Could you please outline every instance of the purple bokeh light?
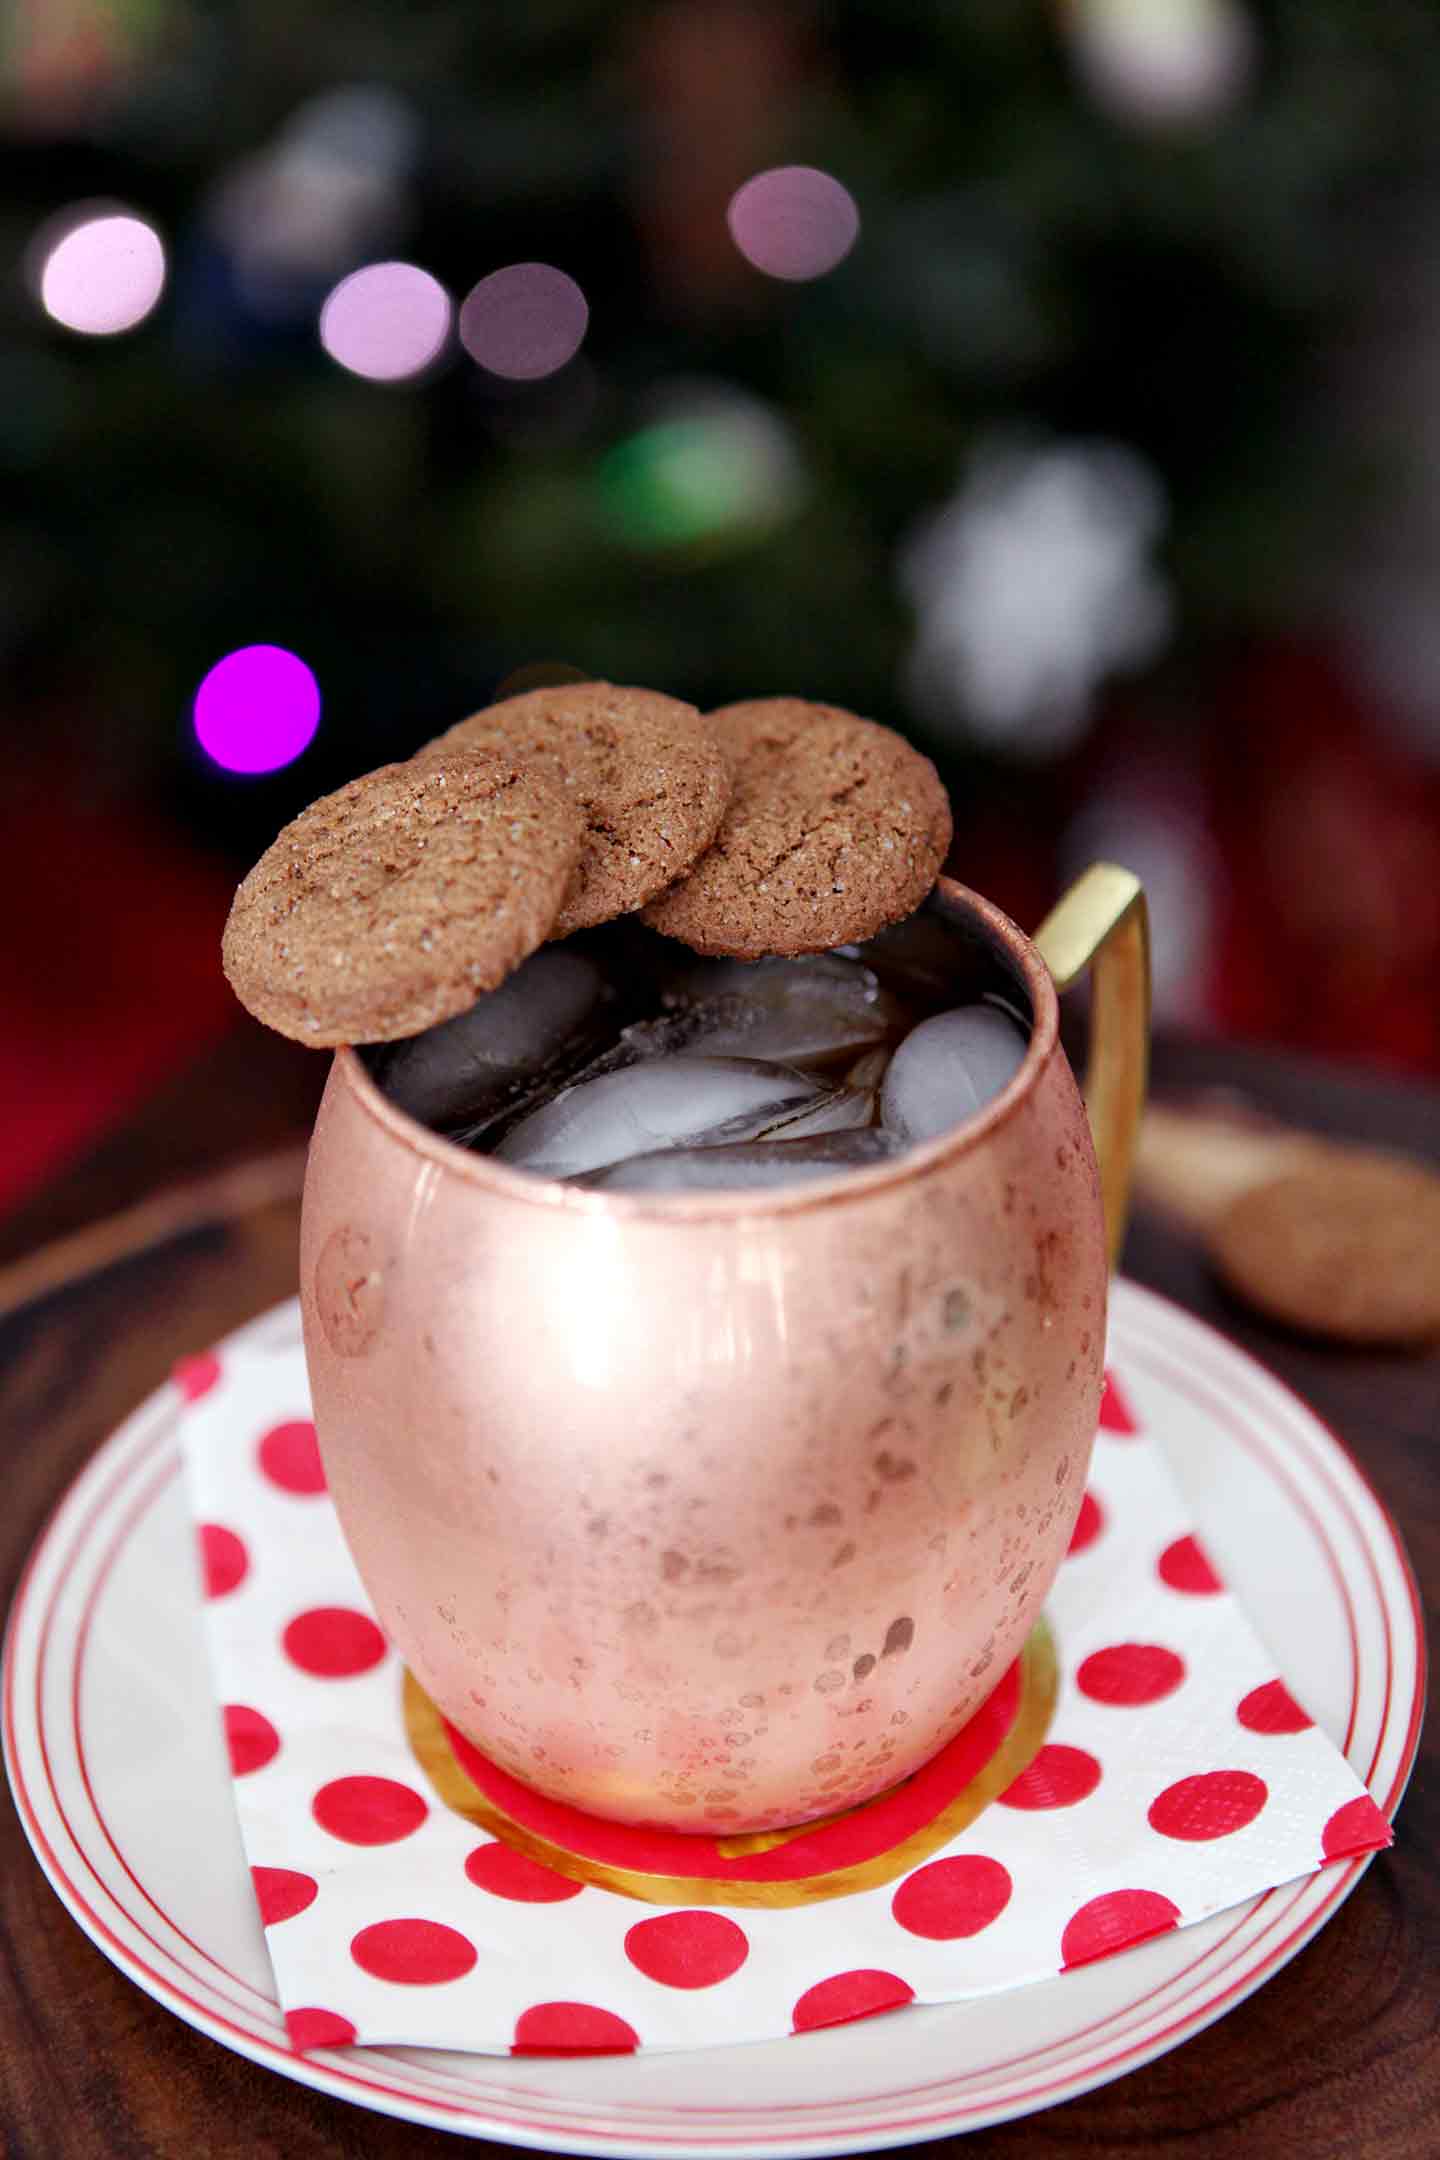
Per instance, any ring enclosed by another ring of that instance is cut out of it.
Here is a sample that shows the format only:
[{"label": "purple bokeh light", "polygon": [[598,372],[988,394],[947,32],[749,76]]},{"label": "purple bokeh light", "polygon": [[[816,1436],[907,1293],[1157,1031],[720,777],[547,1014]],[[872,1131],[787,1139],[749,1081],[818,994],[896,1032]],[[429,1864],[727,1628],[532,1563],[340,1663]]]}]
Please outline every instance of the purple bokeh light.
[{"label": "purple bokeh light", "polygon": [[233,650],[211,668],[196,691],[193,716],[196,738],[208,757],[224,770],[242,775],[273,772],[294,761],[307,747],[317,731],[322,703],[314,672],[295,654],[275,645],[257,644]]},{"label": "purple bokeh light", "polygon": [[728,206],[727,221],[736,246],[753,267],[772,277],[793,282],[809,281],[834,269],[854,245],[860,230],[860,213],[849,191],[829,174],[808,166],[789,166],[757,173],[737,190]]},{"label": "purple bokeh light", "polygon": [[332,358],[352,373],[384,384],[415,378],[435,360],[448,339],[453,311],[449,295],[436,279],[418,266],[397,260],[363,266],[339,282],[327,297],[320,315],[319,339]]},{"label": "purple bokeh light", "polygon": [[531,262],[511,265],[489,274],[473,288],[460,308],[459,338],[471,357],[492,374],[515,381],[538,381],[556,372],[575,356],[587,332],[589,311],[583,292],[573,279],[553,265]]}]

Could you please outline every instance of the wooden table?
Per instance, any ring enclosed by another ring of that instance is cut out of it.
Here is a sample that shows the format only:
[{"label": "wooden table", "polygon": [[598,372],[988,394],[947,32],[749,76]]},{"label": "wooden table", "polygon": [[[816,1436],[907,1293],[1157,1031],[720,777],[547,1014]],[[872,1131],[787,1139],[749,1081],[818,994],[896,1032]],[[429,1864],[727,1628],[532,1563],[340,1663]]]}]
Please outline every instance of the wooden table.
[{"label": "wooden table", "polygon": [[[7,1607],[26,1553],[51,1507],[91,1451],[174,1362],[293,1290],[299,1150],[323,1074],[323,1062],[248,1027],[0,1231],[0,1395],[5,1504],[0,1516],[0,1591]],[[1271,2154],[1317,2160],[1436,2160],[1440,2141],[1440,1726],[1432,1719],[1390,1853],[1379,1857],[1331,1925],[1267,1987],[1181,2049],[1084,2099],[963,2142],[965,2160],[1112,2160],[1174,2148],[1200,2160],[1253,2160]],[[109,1966],[64,1913],[32,1859],[7,1794],[0,1802],[0,2152],[9,2160],[89,2160],[108,2155],[303,2160],[456,2153],[455,2141],[343,2105],[266,2072],[186,2027]],[[1340,1432],[1402,1527],[1419,1577],[1432,1636],[1440,1577],[1440,1352],[1417,1358],[1348,1353],[1284,1337],[1224,1301],[1192,1242],[1142,1215],[1131,1230],[1126,1271],[1218,1324],[1289,1380]],[[1440,1094],[1231,1048],[1172,1043],[1156,1051],[1157,1090],[1230,1087],[1298,1124],[1406,1148],[1440,1163]],[[218,1168],[256,1157],[260,1167],[216,1177]]]}]

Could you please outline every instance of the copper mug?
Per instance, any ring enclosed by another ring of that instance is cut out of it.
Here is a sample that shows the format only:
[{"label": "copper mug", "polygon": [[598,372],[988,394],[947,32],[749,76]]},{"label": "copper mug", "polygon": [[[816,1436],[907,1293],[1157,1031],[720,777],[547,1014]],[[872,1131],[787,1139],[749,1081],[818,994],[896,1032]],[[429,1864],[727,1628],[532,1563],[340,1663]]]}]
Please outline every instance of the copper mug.
[{"label": "copper mug", "polygon": [[[1103,864],[1086,873],[1031,941],[986,900],[943,878],[928,903],[966,938],[981,940],[1029,998],[1034,1024],[1023,1066],[984,1111],[890,1163],[781,1191],[657,1196],[583,1191],[462,1150],[383,1099],[353,1051],[337,1052],[310,1148],[300,1252],[304,1333],[320,1446],[337,1511],[374,1607],[412,1672],[448,1718],[504,1769],[543,1793],[617,1820],[723,1835],[787,1826],[861,1802],[917,1769],[973,1715],[1026,1640],[1065,1552],[1084,1489],[1102,1383],[1108,1266],[1119,1246],[1147,1065],[1148,975],[1144,897],[1131,873]],[[1058,1040],[1057,992],[1094,961],[1087,1109]]]}]

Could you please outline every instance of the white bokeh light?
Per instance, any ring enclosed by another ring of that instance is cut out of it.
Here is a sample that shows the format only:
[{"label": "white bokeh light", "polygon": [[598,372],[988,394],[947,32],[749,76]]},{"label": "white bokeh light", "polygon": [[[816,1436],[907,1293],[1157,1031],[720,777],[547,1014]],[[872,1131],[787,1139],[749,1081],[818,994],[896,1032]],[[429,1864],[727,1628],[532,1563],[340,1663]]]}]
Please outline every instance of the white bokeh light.
[{"label": "white bokeh light", "polygon": [[258,316],[278,321],[298,320],[311,313],[319,290],[350,268],[397,245],[415,211],[410,183],[420,126],[407,101],[383,86],[354,82],[336,87],[300,104],[277,134],[225,170],[206,205],[207,222],[231,265],[240,296]]},{"label": "white bokeh light", "polygon": [[1109,771],[1062,838],[1061,882],[1077,877],[1087,865],[1101,860],[1123,864],[1139,877],[1145,889],[1150,920],[1153,1012],[1156,1020],[1175,1026],[1202,1027],[1211,1019],[1211,976],[1225,876],[1223,863],[1208,829],[1203,795],[1174,759],[1156,763],[1131,755],[1125,771]]},{"label": "white bokeh light", "polygon": [[290,115],[280,140],[288,147],[301,146],[315,154],[328,155],[353,167],[404,177],[415,163],[421,140],[419,117],[404,97],[385,84],[361,82],[337,85],[307,100]]},{"label": "white bokeh light", "polygon": [[153,311],[163,292],[167,273],[164,244],[155,228],[139,216],[111,205],[77,206],[46,223],[31,247],[33,280],[41,306],[52,320],[79,335],[112,336],[134,328]]},{"label": "white bokeh light", "polygon": [[911,537],[900,557],[900,584],[917,612],[916,635],[907,666],[912,694],[933,725],[1032,756],[1052,755],[1072,745],[1084,731],[1095,692],[1107,674],[1137,667],[1157,654],[1169,634],[1173,609],[1169,590],[1149,559],[1167,517],[1162,483],[1135,452],[1119,444],[1095,441],[1034,446],[997,442],[981,447],[952,499]]},{"label": "white bokeh light", "polygon": [[753,267],[774,278],[794,282],[808,281],[832,271],[852,249],[860,231],[859,211],[849,191],[831,175],[810,166],[788,166],[757,173],[737,190],[728,207],[727,222],[736,247]]},{"label": "white bokeh light", "polygon": [[589,320],[589,307],[579,286],[568,274],[550,264],[532,262],[509,265],[490,274],[475,285],[460,308],[459,339],[474,360],[492,374],[513,381],[536,382],[556,372],[571,360],[584,340]]},{"label": "white bokeh light", "polygon": [[375,382],[394,383],[412,379],[426,370],[442,351],[449,335],[453,313],[450,297],[439,281],[418,266],[399,260],[366,265],[340,281],[326,298],[320,314],[319,335],[327,354],[350,372]]},{"label": "white bokeh light", "polygon": [[1067,14],[1067,32],[1077,70],[1095,102],[1120,119],[1157,127],[1203,124],[1230,109],[1248,89],[1257,56],[1253,23],[1236,0],[1075,0]]}]

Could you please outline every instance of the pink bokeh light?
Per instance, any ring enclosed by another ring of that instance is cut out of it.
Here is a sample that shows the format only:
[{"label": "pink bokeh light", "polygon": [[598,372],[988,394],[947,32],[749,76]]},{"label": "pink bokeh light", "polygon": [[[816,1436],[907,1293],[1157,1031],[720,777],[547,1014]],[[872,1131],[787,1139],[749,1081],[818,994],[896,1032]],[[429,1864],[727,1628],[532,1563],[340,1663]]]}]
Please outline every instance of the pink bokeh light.
[{"label": "pink bokeh light", "polygon": [[750,264],[768,276],[791,282],[809,281],[834,269],[852,249],[860,231],[860,215],[854,199],[839,181],[814,167],[790,166],[757,173],[737,190],[728,206],[727,221],[736,246]]},{"label": "pink bokeh light", "polygon": [[207,756],[224,770],[240,774],[261,774],[278,770],[298,757],[315,737],[322,703],[314,672],[295,654],[281,647],[258,643],[229,652],[210,669],[196,692],[193,715],[196,738]]},{"label": "pink bokeh light", "polygon": [[398,260],[367,265],[342,279],[327,296],[320,315],[319,333],[322,344],[332,359],[352,373],[376,382],[393,383],[415,378],[438,357],[449,335],[453,312],[451,299],[439,281],[418,266]]},{"label": "pink bokeh light", "polygon": [[40,303],[51,320],[81,335],[111,336],[134,328],[152,312],[162,293],[166,277],[166,255],[160,236],[150,224],[133,214],[92,206],[90,214],[80,206],[51,221],[37,236],[33,251]]},{"label": "pink bokeh light", "polygon": [[553,265],[532,262],[511,265],[491,273],[474,287],[462,305],[459,321],[460,340],[473,359],[493,375],[516,381],[537,381],[557,372],[577,353],[588,328],[589,310],[583,292],[573,279]]}]

